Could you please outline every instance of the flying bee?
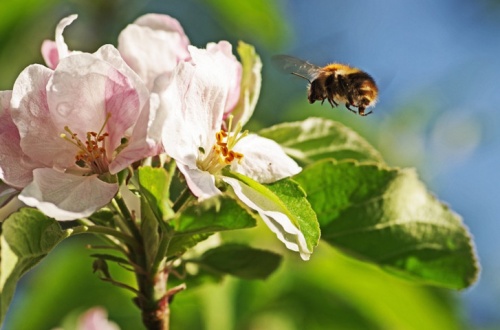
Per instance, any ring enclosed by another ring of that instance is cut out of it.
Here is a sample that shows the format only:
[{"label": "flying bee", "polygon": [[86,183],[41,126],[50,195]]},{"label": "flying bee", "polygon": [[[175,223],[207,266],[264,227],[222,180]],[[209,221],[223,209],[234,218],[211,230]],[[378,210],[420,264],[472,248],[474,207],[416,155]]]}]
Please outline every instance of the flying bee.
[{"label": "flying bee", "polygon": [[365,116],[373,112],[371,111],[365,113],[365,109],[374,106],[377,100],[378,90],[377,86],[373,78],[365,72],[359,69],[342,64],[337,63],[333,63],[323,67],[320,67],[303,60],[291,56],[283,55],[275,55],[272,59],[276,65],[287,72],[302,78],[309,82],[308,91],[308,99],[311,104],[320,100],[322,105],[326,99],[334,107],[341,103],[345,104],[346,108],[355,113],[357,112],[350,107],[356,107],[360,116]]}]

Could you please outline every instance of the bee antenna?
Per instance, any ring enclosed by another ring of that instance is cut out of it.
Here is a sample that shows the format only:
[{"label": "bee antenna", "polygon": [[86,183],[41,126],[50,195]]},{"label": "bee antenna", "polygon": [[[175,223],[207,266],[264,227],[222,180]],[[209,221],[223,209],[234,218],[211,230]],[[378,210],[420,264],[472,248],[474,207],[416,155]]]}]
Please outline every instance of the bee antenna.
[{"label": "bee antenna", "polygon": [[295,72],[291,72],[291,74],[297,76],[306,80],[311,84],[313,83],[306,77],[302,75]]}]

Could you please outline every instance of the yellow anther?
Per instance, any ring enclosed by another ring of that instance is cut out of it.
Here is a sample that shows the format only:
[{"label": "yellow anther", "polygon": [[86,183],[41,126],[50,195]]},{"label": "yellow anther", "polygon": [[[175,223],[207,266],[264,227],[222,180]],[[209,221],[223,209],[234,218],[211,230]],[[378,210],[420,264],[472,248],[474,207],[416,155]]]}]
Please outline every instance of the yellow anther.
[{"label": "yellow anther", "polygon": [[219,172],[225,167],[232,164],[235,160],[240,163],[244,156],[243,154],[235,151],[233,149],[242,138],[248,135],[248,131],[241,132],[242,128],[241,122],[237,124],[234,132],[231,132],[232,124],[232,116],[229,117],[228,131],[221,129],[215,133],[215,143],[211,149],[209,154],[200,153],[197,164],[200,169],[215,174]]}]

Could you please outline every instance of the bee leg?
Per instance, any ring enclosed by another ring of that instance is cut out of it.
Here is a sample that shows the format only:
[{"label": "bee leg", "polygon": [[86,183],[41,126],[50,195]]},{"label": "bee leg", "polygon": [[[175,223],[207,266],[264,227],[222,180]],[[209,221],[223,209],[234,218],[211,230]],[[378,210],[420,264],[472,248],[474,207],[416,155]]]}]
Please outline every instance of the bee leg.
[{"label": "bee leg", "polygon": [[339,105],[338,104],[338,103],[335,102],[333,98],[328,98],[328,100],[330,104],[332,107],[333,108]]},{"label": "bee leg", "polygon": [[372,113],[372,111],[370,111],[367,113],[364,112],[365,108],[363,107],[359,107],[358,110],[360,116],[366,116]]},{"label": "bee leg", "polygon": [[[348,103],[346,103],[345,106],[348,110],[354,113],[356,113],[356,111],[350,108],[350,104]],[[361,108],[359,109],[360,113],[365,110]]]}]

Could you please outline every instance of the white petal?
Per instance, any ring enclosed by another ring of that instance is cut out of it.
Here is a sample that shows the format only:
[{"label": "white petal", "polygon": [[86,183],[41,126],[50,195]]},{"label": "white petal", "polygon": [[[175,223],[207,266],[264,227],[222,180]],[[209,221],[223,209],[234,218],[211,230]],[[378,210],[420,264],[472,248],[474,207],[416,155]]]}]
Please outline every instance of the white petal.
[{"label": "white petal", "polygon": [[270,183],[299,173],[301,169],[294,160],[287,156],[279,144],[272,140],[252,134],[241,139],[236,145],[234,150],[243,154],[244,156],[240,164],[235,161],[230,168],[235,172],[241,173],[261,183]]},{"label": "white petal", "polygon": [[91,176],[80,176],[69,174],[46,168],[41,169],[35,169],[33,172],[33,182],[24,188],[19,197],[20,200],[29,206],[36,207],[49,217],[53,217],[57,220],[72,220],[89,216],[98,209],[110,202],[118,190],[118,185],[104,182],[95,175]]},{"label": "white petal", "polygon": [[231,178],[223,177],[223,179],[226,183],[230,184],[238,198],[249,207],[257,211],[268,227],[277,235],[278,239],[282,241],[288,249],[299,252],[303,260],[308,260],[312,252],[308,248],[304,235],[302,233],[280,209],[280,207],[254,189],[238,180]]},{"label": "white petal", "polygon": [[65,28],[69,25],[75,20],[77,19],[78,15],[74,14],[69,16],[62,19],[57,26],[56,29],[55,41],[57,46],[59,56],[59,60],[69,55],[69,50],[64,40],[63,33]]},{"label": "white petal", "polygon": [[213,146],[215,139],[215,132],[221,128],[223,111],[224,110],[230,82],[221,75],[225,62],[219,60],[217,56],[206,51],[193,47],[189,47],[193,59],[192,62],[183,62],[178,65],[175,73],[169,77],[165,76],[158,80],[155,89],[160,96],[160,110],[166,114],[166,119],[162,139],[166,152],[175,159],[194,168],[201,147],[206,151]]},{"label": "white petal", "polygon": [[178,163],[177,165],[179,169],[183,174],[185,178],[189,188],[194,195],[197,196],[199,201],[221,194],[221,192],[215,185],[215,177],[206,171],[202,171],[197,168],[189,168],[188,166]]},{"label": "white petal", "polygon": [[232,53],[232,45],[226,41],[221,41],[218,43],[209,43],[205,49],[219,58],[219,61],[224,62],[224,70],[219,73],[222,76],[227,80],[229,84],[228,95],[225,106],[224,114],[229,114],[234,108],[238,102],[240,95],[242,69],[242,65]]}]

